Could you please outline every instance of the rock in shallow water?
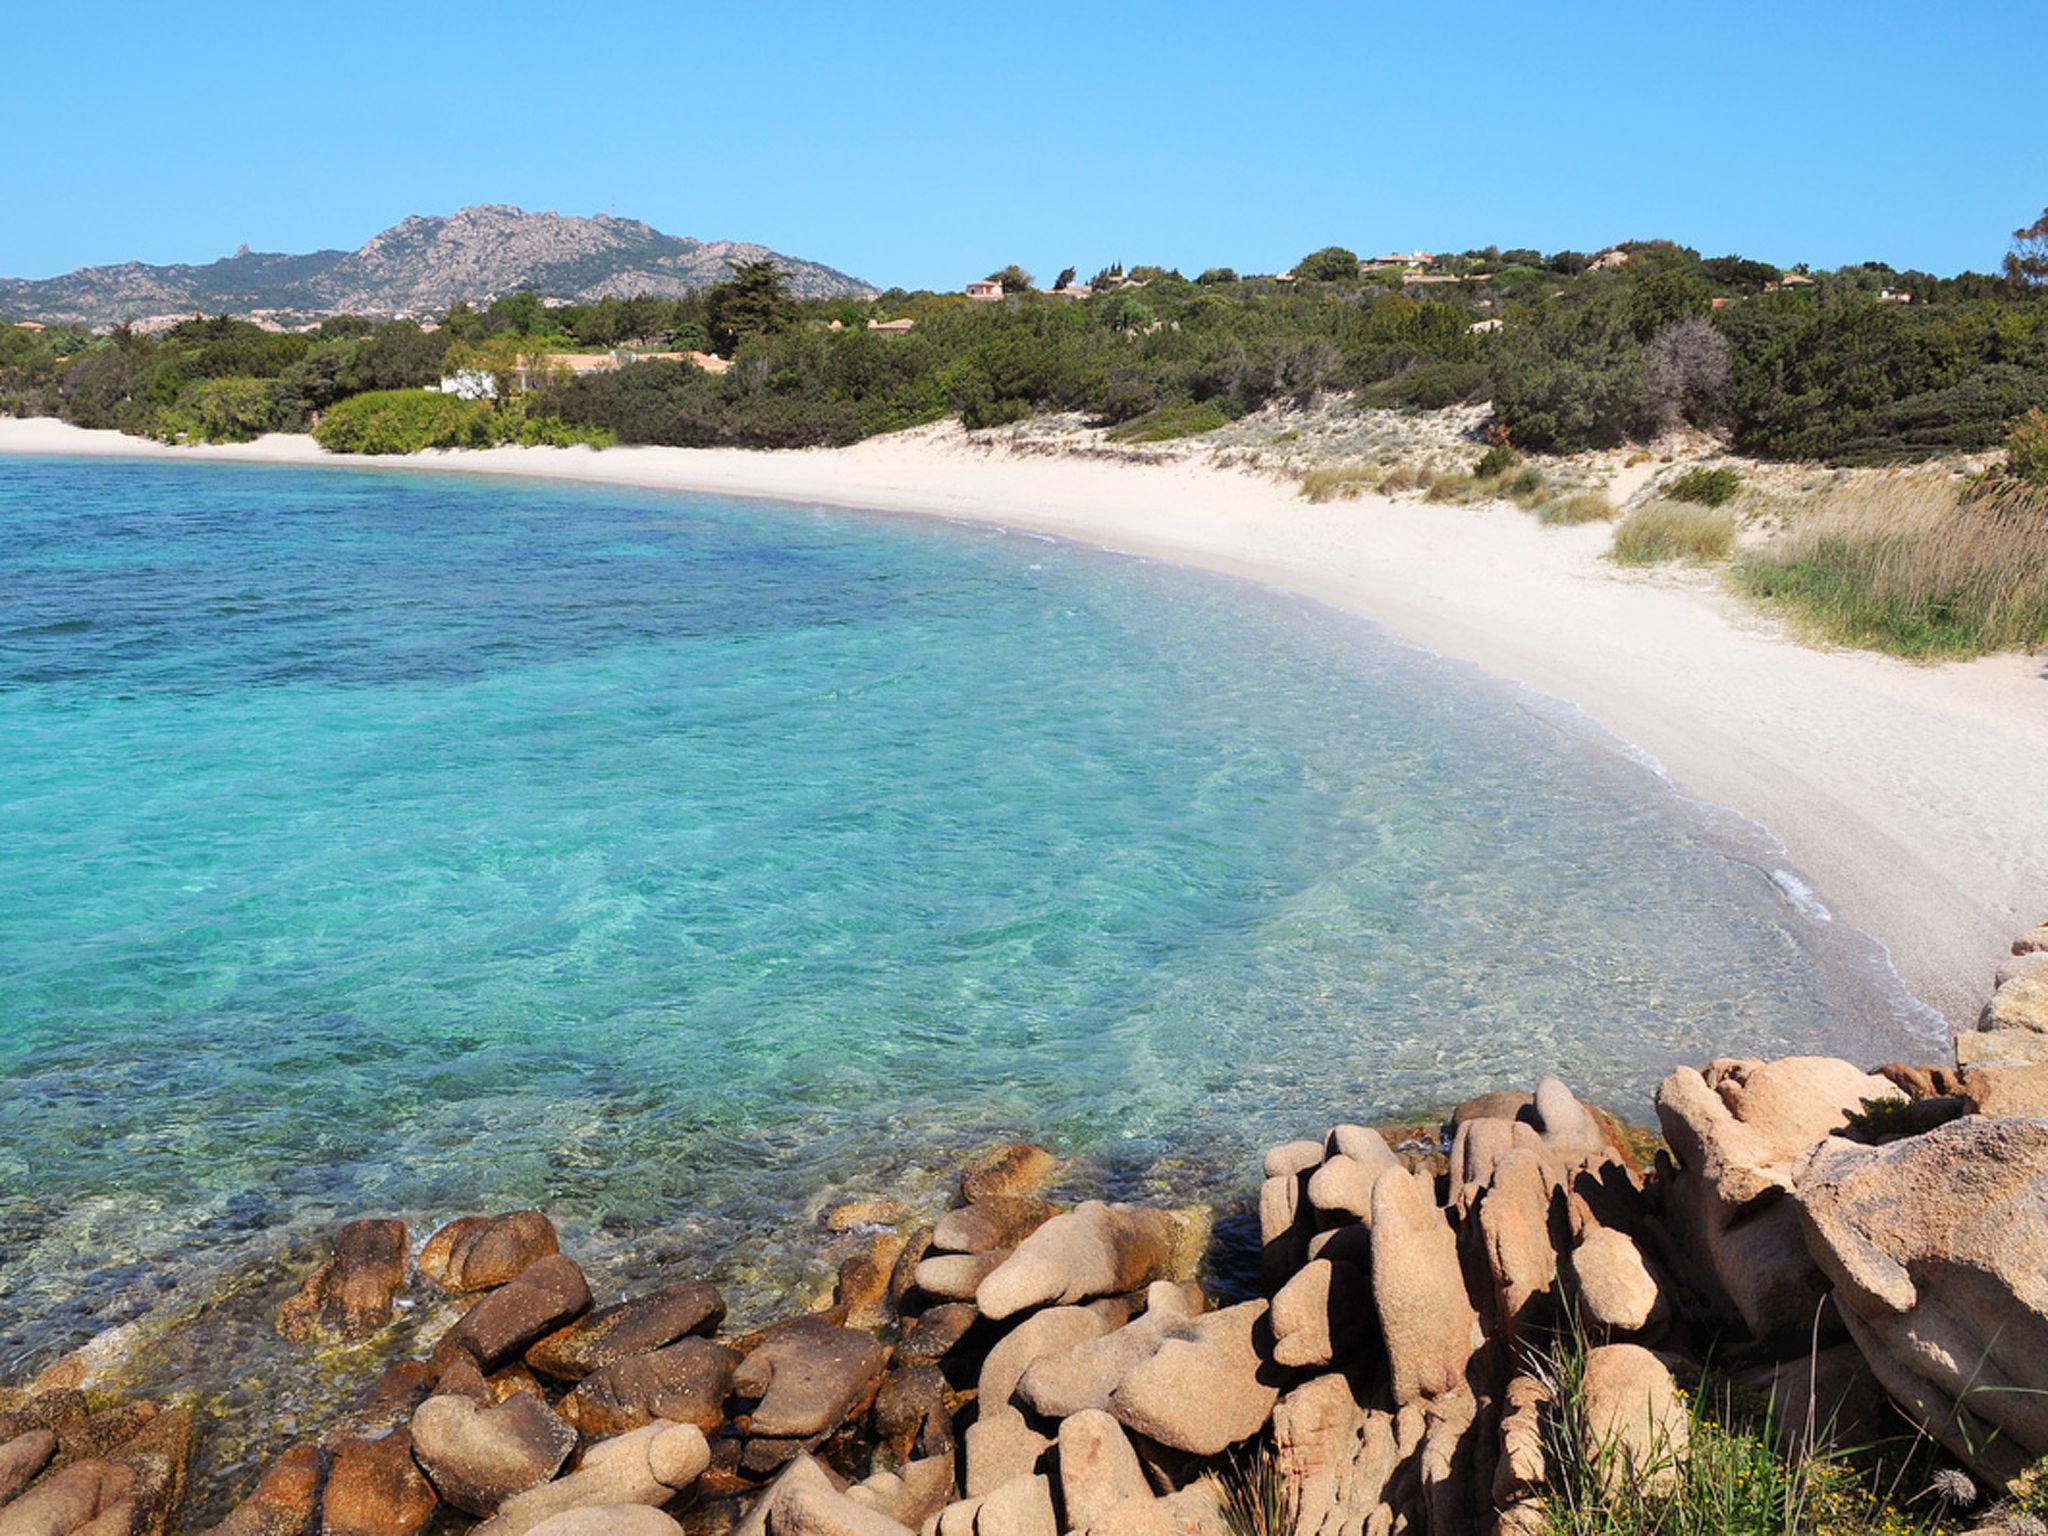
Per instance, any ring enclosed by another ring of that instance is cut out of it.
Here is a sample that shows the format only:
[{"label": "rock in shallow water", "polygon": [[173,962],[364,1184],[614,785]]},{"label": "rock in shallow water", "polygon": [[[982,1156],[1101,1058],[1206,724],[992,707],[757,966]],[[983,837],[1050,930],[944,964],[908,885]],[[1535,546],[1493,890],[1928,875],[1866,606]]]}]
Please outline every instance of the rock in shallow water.
[{"label": "rock in shallow water", "polygon": [[515,1279],[477,1302],[446,1335],[436,1350],[437,1358],[448,1359],[453,1351],[468,1353],[485,1371],[497,1367],[539,1338],[559,1328],[588,1309],[592,1299],[581,1269],[568,1257],[555,1253],[524,1268]]},{"label": "rock in shallow water", "polygon": [[716,1286],[692,1282],[602,1308],[534,1343],[525,1353],[526,1363],[541,1374],[561,1381],[574,1381],[632,1356],[657,1350],[689,1335],[713,1333],[726,1315],[725,1301]]},{"label": "rock in shallow water", "polygon": [[414,1455],[441,1498],[453,1507],[478,1517],[494,1514],[507,1498],[551,1479],[577,1444],[577,1431],[536,1396],[518,1392],[496,1406],[483,1405],[467,1397],[446,1393],[429,1398],[415,1413],[411,1422]]},{"label": "rock in shallow water", "polygon": [[538,1210],[523,1210],[488,1216],[467,1216],[448,1223],[429,1237],[419,1256],[420,1273],[447,1291],[457,1293],[501,1286],[518,1277],[529,1266],[560,1251],[558,1237],[552,1222]]},{"label": "rock in shallow water", "polygon": [[743,1422],[747,1434],[758,1437],[801,1440],[830,1434],[851,1415],[866,1409],[880,1384],[888,1351],[873,1337],[812,1318],[800,1318],[774,1328],[736,1370],[732,1386],[737,1395],[758,1400]]},{"label": "rock in shallow water", "polygon": [[333,1253],[279,1309],[276,1326],[282,1337],[298,1342],[323,1331],[345,1338],[358,1338],[383,1328],[391,1319],[395,1296],[405,1279],[409,1261],[408,1233],[404,1222],[392,1219],[352,1221],[337,1232]]},{"label": "rock in shallow water", "polygon": [[657,1419],[692,1424],[708,1432],[719,1427],[740,1356],[712,1340],[691,1337],[654,1351],[618,1360],[584,1378],[558,1405],[559,1414],[587,1436],[609,1436],[632,1430]]}]

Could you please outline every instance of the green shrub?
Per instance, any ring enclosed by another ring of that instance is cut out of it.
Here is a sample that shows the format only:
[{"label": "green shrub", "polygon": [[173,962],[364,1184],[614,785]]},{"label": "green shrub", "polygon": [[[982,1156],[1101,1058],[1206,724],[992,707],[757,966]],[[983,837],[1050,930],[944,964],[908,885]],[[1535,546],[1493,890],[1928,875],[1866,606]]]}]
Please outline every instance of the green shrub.
[{"label": "green shrub", "polygon": [[1214,431],[1226,425],[1228,420],[1221,409],[1211,400],[1195,404],[1171,404],[1161,406],[1143,415],[1120,424],[1107,433],[1109,440],[1121,443],[1153,443]]},{"label": "green shrub", "polygon": [[1539,521],[1545,525],[1577,525],[1592,522],[1612,522],[1619,512],[1603,492],[1587,490],[1544,503],[1539,510]]},{"label": "green shrub", "polygon": [[1730,466],[1714,468],[1696,467],[1687,471],[1663,490],[1662,494],[1668,500],[1698,504],[1717,508],[1725,505],[1739,493],[1742,484],[1740,474]]},{"label": "green shrub", "polygon": [[277,380],[243,376],[232,376],[200,380],[183,388],[174,404],[158,411],[150,423],[150,435],[162,441],[224,443],[250,441],[263,434],[292,424],[293,413],[285,406]]},{"label": "green shrub", "polygon": [[1491,479],[1503,477],[1519,462],[1519,455],[1510,447],[1504,444],[1496,444],[1484,453],[1473,470],[1474,478]]},{"label": "green shrub", "polygon": [[615,440],[609,431],[538,414],[531,415],[516,405],[496,406],[485,400],[470,401],[421,389],[381,391],[351,397],[330,408],[313,431],[317,441],[330,452],[365,454],[409,454],[431,449],[480,448],[503,444],[605,447]]},{"label": "green shrub", "polygon": [[1616,529],[1611,555],[1619,564],[1650,565],[1679,560],[1702,564],[1726,558],[1733,547],[1737,522],[1732,514],[1694,504],[1661,501],[1651,503],[1630,514]]}]

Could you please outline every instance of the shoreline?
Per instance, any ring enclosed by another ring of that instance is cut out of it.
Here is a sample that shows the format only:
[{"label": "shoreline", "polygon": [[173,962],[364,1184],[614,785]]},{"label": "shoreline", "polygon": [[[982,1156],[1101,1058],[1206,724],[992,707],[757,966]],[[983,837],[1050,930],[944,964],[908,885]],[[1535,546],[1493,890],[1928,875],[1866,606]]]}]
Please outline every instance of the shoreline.
[{"label": "shoreline", "polygon": [[1398,639],[1565,702],[1642,756],[1685,798],[1732,809],[1770,832],[1831,912],[1885,945],[1907,986],[1959,1028],[1975,1022],[1990,958],[2040,917],[2038,851],[2048,847],[2048,806],[2038,765],[2048,761],[2048,658],[2011,655],[1935,666],[1803,645],[1701,577],[1625,574],[1603,561],[1608,526],[1546,529],[1512,507],[1462,507],[1374,498],[1312,506],[1282,483],[1196,464],[1142,465],[1011,453],[944,425],[822,450],[500,448],[361,458],[326,454],[308,437],[278,434],[247,444],[181,449],[44,419],[0,419],[0,453],[395,469],[561,479],[933,516],[1048,535],[1266,584],[1374,622]]}]

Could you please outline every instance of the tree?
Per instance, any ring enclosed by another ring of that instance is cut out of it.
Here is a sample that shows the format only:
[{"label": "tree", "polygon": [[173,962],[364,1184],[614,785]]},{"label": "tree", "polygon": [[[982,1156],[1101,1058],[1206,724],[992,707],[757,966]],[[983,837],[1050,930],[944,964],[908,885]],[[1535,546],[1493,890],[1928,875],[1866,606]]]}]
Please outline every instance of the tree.
[{"label": "tree", "polygon": [[2013,248],[2005,258],[2005,273],[2014,284],[2028,286],[2048,285],[2048,209],[2044,209],[2040,218],[2031,225],[2013,231]]},{"label": "tree", "polygon": [[1708,319],[1695,316],[1671,322],[1655,333],[1643,348],[1643,380],[1647,429],[1653,433],[1669,431],[1688,420],[1703,427],[1716,423],[1726,412],[1732,363],[1726,338]]},{"label": "tree", "polygon": [[1070,265],[1061,270],[1053,285],[1053,291],[1062,292],[1069,288],[1074,282],[1076,275],[1076,268]]},{"label": "tree", "polygon": [[779,333],[794,323],[797,311],[782,271],[770,260],[736,264],[731,280],[714,286],[706,292],[707,325],[721,355],[731,357],[746,339]]},{"label": "tree", "polygon": [[1206,269],[1195,280],[1198,285],[1211,286],[1221,284],[1235,283],[1239,280],[1237,272],[1232,268],[1226,266]]},{"label": "tree", "polygon": [[1035,287],[1035,278],[1019,265],[1014,263],[990,274],[987,280],[1001,284],[1006,295],[1029,291]]},{"label": "tree", "polygon": [[1355,253],[1343,247],[1332,245],[1313,252],[1301,259],[1294,268],[1297,279],[1316,281],[1355,281],[1359,275],[1359,259]]}]

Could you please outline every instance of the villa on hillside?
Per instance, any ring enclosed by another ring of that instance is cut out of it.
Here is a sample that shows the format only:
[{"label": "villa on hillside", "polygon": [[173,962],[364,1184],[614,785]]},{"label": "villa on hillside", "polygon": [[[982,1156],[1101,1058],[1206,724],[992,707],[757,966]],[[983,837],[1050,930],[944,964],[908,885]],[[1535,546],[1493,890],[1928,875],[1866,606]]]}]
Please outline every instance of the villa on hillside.
[{"label": "villa on hillside", "polygon": [[1005,296],[1002,282],[985,279],[968,282],[963,289],[965,296],[971,300],[985,302],[999,301]]},{"label": "villa on hillside", "polygon": [[1359,271],[1363,274],[1392,270],[1421,269],[1429,266],[1435,259],[1434,253],[1416,251],[1408,254],[1392,253],[1359,261]]},{"label": "villa on hillside", "polygon": [[887,321],[867,320],[866,329],[871,332],[891,334],[904,334],[914,329],[916,323],[914,318],[905,317]]},{"label": "villa on hillside", "polygon": [[515,390],[523,391],[530,386],[533,374],[567,373],[576,377],[615,371],[636,362],[661,361],[686,363],[710,374],[724,374],[731,366],[731,360],[716,355],[696,350],[681,351],[635,352],[620,348],[600,353],[546,353],[535,356],[519,355],[513,370]]}]

